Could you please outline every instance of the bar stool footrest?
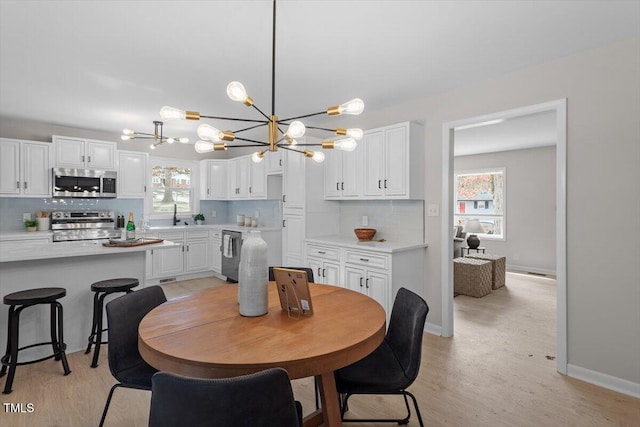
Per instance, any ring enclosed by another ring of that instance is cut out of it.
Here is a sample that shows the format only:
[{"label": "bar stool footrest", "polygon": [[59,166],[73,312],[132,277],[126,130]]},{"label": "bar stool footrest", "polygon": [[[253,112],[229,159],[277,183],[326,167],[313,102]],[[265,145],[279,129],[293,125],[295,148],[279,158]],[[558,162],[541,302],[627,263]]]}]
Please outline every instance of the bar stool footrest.
[{"label": "bar stool footrest", "polygon": [[[66,344],[62,344],[62,347],[61,351],[55,353],[36,360],[27,361],[23,362],[16,362],[15,365],[18,366],[27,365],[31,364],[36,363],[50,359],[60,355],[66,350]],[[17,350],[19,352],[26,349],[46,345],[53,345],[55,342],[43,342],[22,347]],[[0,359],[0,363],[5,366],[10,366],[9,359],[11,355],[7,354]]]}]

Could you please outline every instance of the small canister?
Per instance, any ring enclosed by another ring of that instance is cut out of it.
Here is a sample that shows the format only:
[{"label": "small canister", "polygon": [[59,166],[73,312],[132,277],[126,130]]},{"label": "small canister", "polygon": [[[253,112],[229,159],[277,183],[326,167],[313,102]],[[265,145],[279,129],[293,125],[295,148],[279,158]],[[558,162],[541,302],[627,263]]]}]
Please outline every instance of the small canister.
[{"label": "small canister", "polygon": [[239,214],[238,216],[237,214],[237,225],[240,226],[244,226],[245,220],[245,216],[243,214]]},{"label": "small canister", "polygon": [[255,228],[257,227],[258,222],[256,218],[253,218],[252,221],[251,226]]},{"label": "small canister", "polygon": [[244,222],[244,226],[249,227],[250,227],[252,222],[252,218],[248,216],[246,218],[245,216]]}]

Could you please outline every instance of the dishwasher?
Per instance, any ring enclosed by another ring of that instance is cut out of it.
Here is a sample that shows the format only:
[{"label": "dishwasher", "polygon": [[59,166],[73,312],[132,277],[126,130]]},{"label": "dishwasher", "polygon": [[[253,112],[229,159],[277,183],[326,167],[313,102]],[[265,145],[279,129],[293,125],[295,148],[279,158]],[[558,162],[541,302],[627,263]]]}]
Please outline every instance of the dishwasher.
[{"label": "dishwasher", "polygon": [[239,275],[239,266],[242,243],[242,232],[227,230],[222,230],[222,275],[226,276],[228,282],[237,283]]}]

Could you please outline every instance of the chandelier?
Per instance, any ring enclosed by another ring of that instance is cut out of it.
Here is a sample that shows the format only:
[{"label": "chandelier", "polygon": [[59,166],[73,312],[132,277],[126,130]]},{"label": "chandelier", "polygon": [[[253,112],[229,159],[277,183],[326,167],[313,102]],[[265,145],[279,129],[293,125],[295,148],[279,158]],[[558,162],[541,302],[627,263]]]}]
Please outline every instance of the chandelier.
[{"label": "chandelier", "polygon": [[[312,126],[305,126],[299,119],[327,114],[328,116],[349,115],[360,115],[364,109],[364,102],[358,98],[346,102],[340,105],[333,106],[319,112],[280,119],[275,113],[275,60],[276,38],[276,0],[273,0],[272,51],[271,114],[267,115],[255,105],[242,83],[234,81],[227,85],[227,94],[231,100],[241,102],[257,111],[264,118],[260,119],[249,119],[204,115],[194,111],[187,111],[171,107],[165,106],[160,110],[160,115],[163,120],[179,119],[184,120],[199,120],[203,118],[226,121],[244,122],[252,125],[235,130],[221,130],[208,124],[202,124],[197,127],[197,134],[200,140],[195,143],[195,150],[199,153],[225,150],[229,148],[250,147],[262,148],[252,154],[251,159],[257,163],[262,161],[268,151],[274,152],[281,148],[286,150],[295,151],[317,162],[322,162],[325,158],[323,151],[312,151],[304,147],[320,147],[324,149],[338,149],[346,151],[354,151],[357,145],[357,140],[363,139],[363,129],[355,128],[351,129],[339,128],[332,129]],[[308,129],[313,129],[332,132],[339,138],[328,139],[316,144],[298,144],[296,139],[302,137]],[[265,126],[268,130],[268,142],[244,138],[236,135],[244,132]],[[234,141],[243,141],[239,144],[227,144]]]},{"label": "chandelier", "polygon": [[163,136],[163,121],[154,121],[155,129],[154,134],[139,132],[129,129],[124,129],[121,138],[122,140],[143,139],[153,139],[154,142],[150,145],[150,149],[155,149],[159,145],[164,144],[162,143],[172,144],[175,142],[179,142],[185,144],[189,142],[189,139],[180,137],[176,138],[168,137]]}]

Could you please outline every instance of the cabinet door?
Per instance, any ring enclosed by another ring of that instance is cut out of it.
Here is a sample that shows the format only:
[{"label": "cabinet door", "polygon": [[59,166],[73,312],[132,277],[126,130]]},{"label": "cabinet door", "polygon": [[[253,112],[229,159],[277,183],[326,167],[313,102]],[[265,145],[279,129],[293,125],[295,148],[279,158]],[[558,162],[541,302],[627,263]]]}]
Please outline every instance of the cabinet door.
[{"label": "cabinet door", "polygon": [[257,199],[266,199],[267,195],[266,161],[264,161],[257,163],[248,160],[247,162],[250,174],[249,197]]},{"label": "cabinet door", "polygon": [[249,163],[250,161],[248,156],[244,156],[236,159],[236,173],[237,185],[239,189],[238,194],[239,198],[249,198]]},{"label": "cabinet door", "polygon": [[51,178],[50,159],[49,152],[50,144],[43,144],[22,142],[22,168],[23,194],[26,196],[50,196],[51,192]]},{"label": "cabinet door", "polygon": [[354,267],[350,266],[345,266],[345,287],[352,290],[357,292],[366,293],[365,288],[365,273],[364,269]]},{"label": "cabinet door", "polygon": [[221,249],[222,243],[221,239],[214,238],[212,241],[211,253],[212,255],[212,268],[216,273],[221,273],[222,258],[222,254]]},{"label": "cabinet door", "polygon": [[54,138],[56,167],[65,168],[85,168],[85,140],[76,139],[58,138]]},{"label": "cabinet door", "polygon": [[[158,277],[164,277],[183,273],[184,267],[184,246],[174,248],[155,251],[158,255],[157,259],[158,263],[157,267]],[[177,243],[183,243],[181,242],[173,241]]]},{"label": "cabinet door", "polygon": [[409,142],[407,136],[407,127],[405,125],[398,127],[389,129],[385,131],[385,150],[384,154],[385,164],[385,172],[383,184],[384,192],[387,196],[402,196],[406,195],[408,190],[407,179],[408,175],[407,173],[408,167],[407,160],[408,146]]},{"label": "cabinet door", "polygon": [[188,272],[208,270],[212,267],[209,254],[209,244],[208,240],[187,241],[186,248],[186,267],[185,271]]},{"label": "cabinet door", "polygon": [[279,150],[274,152],[269,152],[266,154],[267,170],[266,174],[281,174],[283,170],[283,156],[282,154],[283,150]]},{"label": "cabinet door", "polygon": [[339,286],[342,286],[342,283],[340,283],[340,265],[336,263],[328,262],[325,261],[323,267],[323,283]]},{"label": "cabinet door", "polygon": [[103,169],[110,170],[115,169],[115,155],[116,147],[115,143],[94,141],[87,141],[86,146],[86,167],[94,169]]},{"label": "cabinet door", "polygon": [[213,160],[208,163],[208,173],[207,175],[208,179],[207,198],[215,200],[225,200],[227,193],[227,165],[226,161]]},{"label": "cabinet door", "polygon": [[237,161],[234,159],[230,159],[227,164],[227,199],[234,199],[238,198],[238,183],[236,169],[237,171]]},{"label": "cabinet door", "polygon": [[0,194],[7,195],[16,195],[20,194],[22,185],[20,181],[20,141],[4,140],[0,140]]},{"label": "cabinet door", "polygon": [[390,315],[389,298],[389,276],[385,273],[372,270],[368,270],[365,281],[365,288],[367,295],[368,295],[379,303],[385,310],[388,316]]},{"label": "cabinet door", "polygon": [[303,258],[304,250],[304,237],[305,223],[303,215],[287,215],[285,214],[283,218],[283,260],[282,258],[283,265],[299,265]]},{"label": "cabinet door", "polygon": [[342,152],[338,150],[330,150],[325,152],[324,171],[324,195],[326,199],[339,198],[342,194],[341,188],[343,163],[342,165]]},{"label": "cabinet door", "polygon": [[305,187],[306,183],[305,176],[305,163],[306,159],[302,154],[286,151],[284,155],[283,188],[283,209],[304,209],[305,203]]},{"label": "cabinet door", "polygon": [[118,176],[117,185],[118,183],[118,198],[131,198],[144,199],[146,195],[147,169],[147,158],[149,156],[145,153],[120,151],[118,154],[119,159]]},{"label": "cabinet door", "polygon": [[360,144],[354,151],[348,152],[342,152],[342,163],[341,167],[342,171],[341,189],[343,198],[354,198],[362,195],[363,167],[362,157],[363,151]]},{"label": "cabinet door", "polygon": [[326,283],[322,274],[323,263],[322,260],[313,258],[307,258],[307,264],[306,262],[307,267],[312,269],[314,276],[314,282],[322,284]]},{"label": "cabinet door", "polygon": [[153,261],[157,256],[156,254],[161,251],[148,250],[150,251],[146,251],[145,266],[145,275],[146,279],[151,279],[155,277],[154,265],[157,263]]},{"label": "cabinet door", "polygon": [[384,169],[384,135],[383,131],[374,131],[364,135],[363,146],[364,178],[364,196],[379,196],[383,195]]}]

